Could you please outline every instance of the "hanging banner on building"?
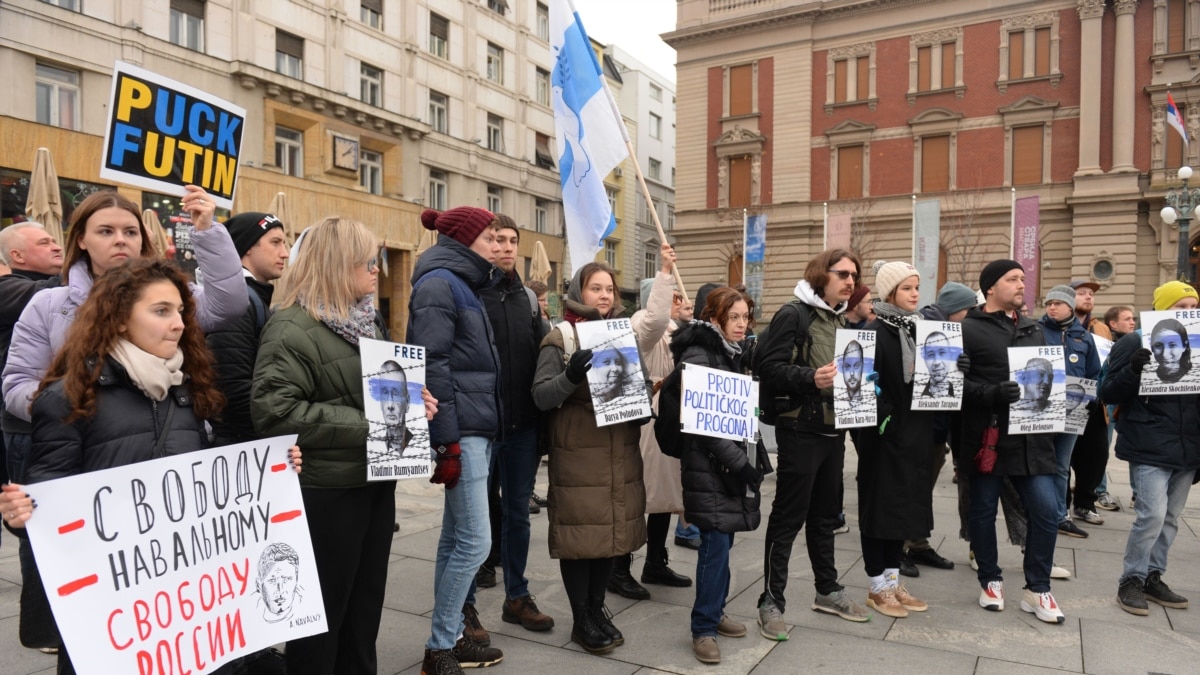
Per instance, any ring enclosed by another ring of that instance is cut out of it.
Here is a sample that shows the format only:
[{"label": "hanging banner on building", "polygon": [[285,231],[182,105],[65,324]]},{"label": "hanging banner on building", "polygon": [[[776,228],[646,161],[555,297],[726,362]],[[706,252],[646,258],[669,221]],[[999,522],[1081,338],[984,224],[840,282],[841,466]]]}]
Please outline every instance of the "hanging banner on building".
[{"label": "hanging banner on building", "polygon": [[873,426],[877,424],[877,402],[873,382],[868,380],[868,375],[874,372],[876,336],[875,331],[840,329],[836,331],[835,348],[835,360],[837,372],[834,378],[834,398],[835,428],[841,429]]},{"label": "hanging banner on building", "polygon": [[767,221],[766,213],[753,216],[748,216],[745,221],[743,275],[743,282],[749,295],[755,304],[754,316],[760,319],[762,310],[762,299],[765,265],[765,245]]},{"label": "hanging banner on building", "polygon": [[[1040,256],[1040,203],[1038,195],[1014,200],[1012,210],[1012,259],[1021,264],[1025,273],[1025,298],[1042,297],[1039,288]],[[1030,307],[1034,306],[1031,300]]]},{"label": "hanging banner on building", "polygon": [[919,352],[914,368],[912,410],[961,410],[963,375],[958,369],[957,361],[963,350],[960,323],[921,320],[916,322],[916,339]]},{"label": "hanging banner on building", "polygon": [[936,199],[919,201],[914,202],[913,264],[928,283],[921,284],[919,306],[932,305],[936,299],[940,252],[940,202]]},{"label": "hanging banner on building", "polygon": [[851,249],[852,234],[852,213],[841,213],[827,217],[825,231],[825,249],[838,248]]},{"label": "hanging banner on building", "polygon": [[645,418],[651,416],[651,407],[635,338],[629,318],[577,322],[576,327],[580,349],[593,349],[592,366],[587,375],[597,426],[605,426]]},{"label": "hanging banner on building", "polygon": [[1141,311],[1142,346],[1151,351],[1152,359],[1142,372],[1140,395],[1200,394],[1200,369],[1195,368],[1192,362],[1193,354],[1190,345],[1194,342],[1200,343],[1200,310]]},{"label": "hanging banner on building", "polygon": [[362,365],[365,414],[369,427],[367,446],[367,481],[375,481],[429,477],[432,471],[430,439],[422,396],[425,379],[425,347],[363,338],[359,340]]},{"label": "hanging banner on building", "polygon": [[1097,381],[1085,378],[1067,376],[1065,389],[1066,407],[1065,432],[1076,435],[1082,435],[1087,425],[1089,417],[1089,406],[1097,397]]},{"label": "hanging banner on building", "polygon": [[1064,349],[1060,346],[1044,346],[1040,347],[1008,347],[1011,380],[1017,382],[1021,389],[1020,398],[1010,406],[1008,434],[1056,433],[1064,431],[1066,413],[1065,364]]},{"label": "hanging banner on building", "polygon": [[682,432],[737,441],[752,441],[756,438],[758,419],[756,413],[758,402],[758,383],[750,376],[687,363],[682,372],[682,396],[680,418]]},{"label": "hanging banner on building", "polygon": [[184,185],[194,184],[204,188],[221,208],[232,209],[246,110],[230,102],[185,84],[118,60],[114,68],[100,177],[174,195],[182,194]]},{"label": "hanging banner on building", "polygon": [[324,605],[297,475],[288,464],[287,453],[297,437],[291,435],[185,454],[28,485],[26,491],[39,505],[27,528],[55,619],[78,674],[208,672],[233,659],[285,641],[326,632]]}]

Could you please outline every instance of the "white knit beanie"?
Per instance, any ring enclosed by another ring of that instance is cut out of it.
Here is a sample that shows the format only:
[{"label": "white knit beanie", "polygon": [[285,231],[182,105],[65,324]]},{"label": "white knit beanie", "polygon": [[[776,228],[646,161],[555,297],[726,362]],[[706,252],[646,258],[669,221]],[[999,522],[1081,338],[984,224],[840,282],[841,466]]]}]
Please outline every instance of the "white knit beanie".
[{"label": "white knit beanie", "polygon": [[886,302],[894,289],[905,279],[912,276],[920,277],[919,271],[912,265],[906,262],[885,262],[881,264],[877,263],[874,267],[876,276],[875,283],[875,295],[881,301]]}]

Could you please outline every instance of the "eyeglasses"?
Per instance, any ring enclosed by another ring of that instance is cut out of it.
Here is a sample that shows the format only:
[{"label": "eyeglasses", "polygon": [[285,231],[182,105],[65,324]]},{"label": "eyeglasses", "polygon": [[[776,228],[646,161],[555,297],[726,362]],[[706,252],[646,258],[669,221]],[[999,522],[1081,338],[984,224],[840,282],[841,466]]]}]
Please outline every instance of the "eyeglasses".
[{"label": "eyeglasses", "polygon": [[856,282],[859,280],[860,276],[857,272],[834,269],[828,269],[827,272],[834,275],[839,279],[843,281],[851,278]]},{"label": "eyeglasses", "polygon": [[378,271],[378,257],[373,257],[365,263],[367,273],[374,273]]}]

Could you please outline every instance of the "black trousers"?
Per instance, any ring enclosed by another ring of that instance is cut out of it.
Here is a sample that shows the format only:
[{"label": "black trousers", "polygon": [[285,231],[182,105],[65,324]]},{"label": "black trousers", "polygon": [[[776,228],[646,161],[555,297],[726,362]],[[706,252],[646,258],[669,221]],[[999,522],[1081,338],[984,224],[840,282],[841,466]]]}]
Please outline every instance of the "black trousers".
[{"label": "black trousers", "polygon": [[[374,674],[377,670],[376,644],[381,618],[395,515],[395,482],[387,481],[354,488],[336,489],[301,488],[324,602],[328,632],[288,642],[286,648],[288,675],[341,675]],[[317,579],[301,580],[301,585],[316,585]]]},{"label": "black trousers", "polygon": [[[1095,492],[1106,470],[1109,452],[1105,414],[1101,408],[1090,414],[1083,436],[1078,437],[1072,454],[1071,465],[1075,472],[1074,506],[1084,510],[1094,510],[1096,498]],[[1068,507],[1072,503],[1068,494]]]},{"label": "black trousers", "polygon": [[805,533],[808,553],[815,578],[814,585],[817,593],[828,594],[844,588],[837,582],[838,572],[835,565],[833,524],[841,508],[840,498],[844,463],[844,433],[829,437],[777,426],[776,433],[779,448],[777,458],[777,485],[766,532],[764,590],[759,599],[759,605],[769,599],[783,612],[786,602],[784,595],[793,544],[801,528],[807,525]]}]

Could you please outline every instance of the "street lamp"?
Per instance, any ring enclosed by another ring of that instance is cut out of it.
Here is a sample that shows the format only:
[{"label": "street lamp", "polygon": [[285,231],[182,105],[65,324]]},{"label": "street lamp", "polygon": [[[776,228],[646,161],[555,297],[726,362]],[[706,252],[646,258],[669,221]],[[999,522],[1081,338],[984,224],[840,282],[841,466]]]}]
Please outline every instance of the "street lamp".
[{"label": "street lamp", "polygon": [[1182,183],[1182,188],[1168,190],[1165,200],[1166,204],[1160,213],[1163,222],[1169,225],[1179,222],[1179,235],[1177,259],[1177,276],[1180,281],[1190,282],[1190,251],[1189,224],[1195,208],[1200,205],[1200,189],[1196,188],[1189,189],[1188,182],[1194,170],[1187,166],[1181,166],[1177,174]]}]

